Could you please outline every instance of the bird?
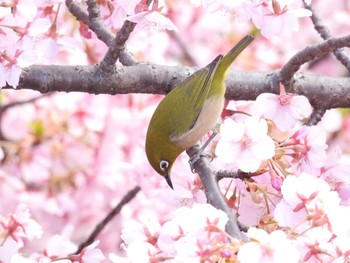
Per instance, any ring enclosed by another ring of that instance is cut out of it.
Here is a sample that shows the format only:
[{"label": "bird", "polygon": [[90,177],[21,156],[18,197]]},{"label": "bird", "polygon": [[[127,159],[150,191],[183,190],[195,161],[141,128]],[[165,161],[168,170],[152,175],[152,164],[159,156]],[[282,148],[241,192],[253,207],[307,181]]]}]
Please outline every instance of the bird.
[{"label": "bird", "polygon": [[169,186],[173,189],[173,185],[171,179],[171,170],[174,163],[178,156],[184,151],[188,149],[200,140],[216,123],[222,112],[224,105],[226,88],[225,81],[229,71],[229,67],[239,54],[255,39],[253,35],[247,35],[237,43],[225,56],[219,55],[210,63],[206,66],[196,71],[173,88],[160,102],[154,112],[149,123],[146,136],[145,147],[146,155],[150,164],[157,173],[164,177]]}]

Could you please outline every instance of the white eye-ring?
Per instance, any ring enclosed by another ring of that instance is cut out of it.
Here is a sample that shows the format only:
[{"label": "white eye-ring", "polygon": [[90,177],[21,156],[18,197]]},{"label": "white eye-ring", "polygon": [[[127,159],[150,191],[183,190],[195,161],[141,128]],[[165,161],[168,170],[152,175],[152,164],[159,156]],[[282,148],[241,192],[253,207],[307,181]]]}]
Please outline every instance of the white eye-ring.
[{"label": "white eye-ring", "polygon": [[159,163],[160,168],[163,172],[167,171],[167,170],[169,166],[169,162],[168,162],[164,160],[160,161],[160,165]]}]

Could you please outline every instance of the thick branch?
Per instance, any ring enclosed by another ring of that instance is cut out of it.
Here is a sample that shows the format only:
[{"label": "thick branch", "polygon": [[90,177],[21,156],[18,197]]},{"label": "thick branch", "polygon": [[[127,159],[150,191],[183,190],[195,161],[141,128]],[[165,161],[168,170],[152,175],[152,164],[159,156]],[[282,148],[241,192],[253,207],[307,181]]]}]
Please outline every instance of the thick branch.
[{"label": "thick branch", "polygon": [[[237,218],[230,207],[227,205],[226,201],[223,196],[220,189],[214,172],[210,166],[208,159],[206,157],[202,157],[193,164],[194,168],[200,177],[204,188],[208,203],[214,206],[214,207],[223,211],[227,214],[229,219],[226,225],[226,232],[235,238],[243,240],[242,234],[239,228],[239,224]],[[189,149],[187,152],[189,156],[192,156],[198,152],[201,147],[197,144]]]},{"label": "thick branch", "polygon": [[[137,65],[126,67],[119,67],[116,73],[108,78],[99,74],[95,66],[66,66],[44,65],[34,65],[24,69],[17,89],[30,89],[45,93],[54,91],[75,92],[82,92],[96,94],[127,94],[132,93],[155,94],[164,94],[170,91],[174,86],[193,72],[193,69],[177,66],[163,66],[147,63],[142,63]],[[327,109],[332,108],[350,108],[350,78],[341,78],[312,75],[308,74],[299,73],[295,75],[293,85],[288,91],[306,96],[314,107]],[[259,94],[268,92],[278,94],[279,88],[272,88],[269,81],[273,73],[259,72],[231,72],[226,82],[228,88],[226,94],[226,98],[232,100],[255,100]],[[13,88],[8,86],[5,88]]]}]

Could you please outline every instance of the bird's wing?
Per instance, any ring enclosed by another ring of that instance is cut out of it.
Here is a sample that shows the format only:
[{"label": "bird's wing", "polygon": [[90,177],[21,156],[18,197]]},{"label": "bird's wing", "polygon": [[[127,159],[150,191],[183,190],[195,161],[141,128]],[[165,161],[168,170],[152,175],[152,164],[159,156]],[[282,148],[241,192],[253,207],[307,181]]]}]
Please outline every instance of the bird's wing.
[{"label": "bird's wing", "polygon": [[181,99],[181,105],[188,105],[190,107],[178,106],[184,108],[179,110],[180,114],[182,114],[181,119],[185,119],[188,121],[181,122],[187,126],[181,127],[182,133],[183,133],[193,128],[200,114],[205,101],[206,101],[209,91],[211,87],[213,77],[220,61],[222,59],[222,55],[219,55],[209,64],[205,67],[196,71],[193,75],[186,79],[178,86],[173,91],[182,94]]}]

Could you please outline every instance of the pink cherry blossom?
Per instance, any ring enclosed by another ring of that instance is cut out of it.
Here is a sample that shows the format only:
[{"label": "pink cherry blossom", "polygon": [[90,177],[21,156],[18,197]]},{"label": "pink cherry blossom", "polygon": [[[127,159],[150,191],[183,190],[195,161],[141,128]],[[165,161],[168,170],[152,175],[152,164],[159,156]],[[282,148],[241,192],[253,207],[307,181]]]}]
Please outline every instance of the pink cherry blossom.
[{"label": "pink cherry blossom", "polygon": [[3,236],[10,237],[17,242],[22,243],[22,239],[27,239],[31,240],[34,238],[40,238],[42,235],[42,228],[36,221],[32,219],[29,209],[27,205],[21,202],[17,207],[15,212],[10,217],[6,218],[0,218],[0,224],[3,229]]},{"label": "pink cherry blossom", "polygon": [[[299,176],[288,176],[282,186],[283,200],[279,203],[277,205],[274,212],[274,216],[280,226],[289,227],[296,231],[301,233],[311,227],[322,227],[324,234],[331,235],[332,227],[332,223],[330,220],[330,215],[336,215],[335,211],[339,211],[340,199],[336,192],[332,191],[327,183],[320,179],[306,173],[303,173]],[[311,233],[307,233],[310,237],[315,236]]]},{"label": "pink cherry blossom", "polygon": [[[152,262],[152,259],[161,259],[162,257],[158,254],[159,252],[155,247],[150,244],[150,243],[146,242],[138,241],[140,242],[135,242],[128,245],[127,249],[126,249],[128,261],[126,262],[133,263],[145,263]],[[119,262],[121,261],[117,261],[115,262]]]},{"label": "pink cherry blossom", "polygon": [[241,263],[248,263],[273,262],[277,263],[282,262],[287,262],[294,263],[300,262],[301,258],[299,252],[296,247],[292,240],[288,239],[287,235],[281,230],[277,230],[269,234],[261,229],[254,228],[250,228],[247,234],[250,240],[250,241],[244,244],[239,250],[238,254],[238,258]]},{"label": "pink cherry blossom", "polygon": [[260,94],[257,98],[254,105],[255,113],[268,119],[273,121],[279,130],[283,132],[290,131],[294,127],[298,120],[302,120],[310,115],[312,111],[312,108],[307,98],[304,96],[293,94],[286,93],[282,86],[280,95],[265,93]]},{"label": "pink cherry blossom", "polygon": [[156,11],[146,11],[130,16],[127,17],[127,20],[137,23],[139,27],[146,28],[144,29],[163,30],[177,30],[175,25],[166,17],[160,13]]},{"label": "pink cherry blossom", "polygon": [[101,250],[96,248],[98,245],[100,241],[98,239],[91,244],[83,249],[79,254],[80,255],[74,255],[69,258],[74,262],[83,263],[97,263],[102,262],[105,258]]},{"label": "pink cherry blossom", "polygon": [[121,236],[124,242],[128,245],[132,243],[139,242],[148,242],[154,245],[154,244],[158,238],[159,232],[161,228],[161,226],[157,219],[158,218],[144,216],[142,219],[142,225],[138,222],[130,222],[126,224],[122,232]]},{"label": "pink cherry blossom", "polygon": [[63,257],[72,253],[76,251],[77,247],[74,243],[65,237],[56,234],[51,237],[47,240],[45,251],[45,255],[53,259],[60,257]]},{"label": "pink cherry blossom", "polygon": [[286,37],[290,37],[292,31],[297,32],[299,28],[298,18],[303,17],[311,16],[311,11],[300,7],[300,1],[288,0],[282,0],[262,1],[258,0],[248,4],[245,7],[246,11],[245,12],[249,14],[254,24],[261,30],[261,34],[267,38],[270,38],[274,36]]},{"label": "pink cherry blossom", "polygon": [[344,204],[349,204],[350,200],[350,177],[349,179],[350,166],[346,163],[340,163],[340,159],[342,154],[342,150],[338,147],[336,147],[328,154],[327,159],[325,165],[321,170],[322,173],[320,178],[324,179],[330,186],[333,190],[337,191]]},{"label": "pink cherry blossom", "polygon": [[[4,240],[1,237],[0,240],[0,244],[1,242],[0,249],[0,262],[13,262],[12,260],[14,255],[16,254],[21,246],[20,244],[10,237],[9,237]],[[0,235],[2,230],[0,227]]]},{"label": "pink cherry blossom", "polygon": [[[195,204],[192,208],[184,207],[177,209],[173,214],[173,219],[165,223],[163,226],[159,236],[158,243],[159,248],[168,255],[173,257],[178,262],[194,262],[205,258],[210,255],[209,250],[217,251],[218,247],[225,245],[225,235],[222,235],[227,219],[227,215],[221,211],[214,208],[207,204]],[[210,237],[208,241],[208,236]]]},{"label": "pink cherry blossom", "polygon": [[10,1],[9,5],[6,7],[11,7],[15,10],[14,15],[18,18],[24,17],[29,22],[33,20],[37,14],[37,10],[36,5],[34,0],[17,0],[15,1]]},{"label": "pink cherry blossom", "polygon": [[236,162],[239,169],[245,172],[254,172],[258,170],[262,161],[272,158],[275,152],[275,146],[273,141],[267,134],[267,124],[265,120],[256,117],[252,117],[243,122],[235,122],[231,119],[226,119],[220,130],[221,137],[216,150],[218,157],[223,158],[223,162],[230,163]]},{"label": "pink cherry blossom", "polygon": [[326,140],[326,135],[325,131],[321,128],[317,126],[307,127],[303,126],[300,130],[295,133],[292,138],[295,144],[293,157],[294,157],[293,163],[295,164],[297,168],[303,171],[314,173],[319,173],[319,168],[325,165],[326,157],[326,151],[327,147]]},{"label": "pink cherry blossom", "polygon": [[[205,192],[198,176],[191,174],[186,153],[177,159],[172,171],[175,191],[169,189],[165,181],[151,169],[144,154],[144,141],[148,123],[160,96],[132,94],[112,96],[75,93],[50,95],[34,102],[8,108],[1,117],[0,146],[0,261],[20,263],[79,262],[292,262],[350,262],[349,206],[350,202],[349,173],[350,118],[347,110],[335,110],[315,127],[300,127],[296,124],[309,113],[309,104],[298,96],[281,92],[280,95],[262,95],[258,97],[259,111],[254,113],[252,101],[231,101],[222,117],[235,119],[234,135],[222,135],[223,144],[227,143],[229,151],[214,159],[214,169],[243,167],[247,171],[263,168],[264,173],[243,180],[226,178],[219,183],[229,204],[243,224],[257,226],[249,230],[246,244],[225,234],[226,217],[222,212],[206,204]],[[144,0],[98,0],[102,22],[112,34],[116,34],[127,18],[140,24],[133,30],[125,46],[133,53],[136,60],[167,65],[193,65],[204,66],[219,54],[224,54],[255,25],[266,38],[258,38],[239,57],[232,67],[241,70],[268,72],[281,68],[290,57],[310,44],[321,42],[300,0],[199,0],[153,1],[149,8]],[[97,65],[103,58],[108,48],[90,29],[79,27],[79,19],[69,12],[64,0],[0,0],[0,86],[11,85],[16,87],[23,68],[33,65]],[[344,0],[330,3],[326,1],[313,1],[314,10],[335,37],[349,31],[348,10]],[[99,235],[100,243],[96,242],[85,248],[81,254],[69,258],[101,220],[122,198],[127,191],[135,185],[140,185],[142,190]],[[343,76],[347,71],[333,56],[326,56],[302,68],[313,74]],[[0,107],[9,103],[26,100],[41,95],[31,91],[3,89],[0,95]],[[249,114],[269,119],[267,128],[264,120],[255,121],[257,125],[249,125]],[[86,1],[72,1],[83,9],[83,13],[88,14]],[[179,30],[174,34],[152,29],[174,29],[175,25]],[[242,147],[252,137],[252,150]],[[232,116],[233,110],[247,113]],[[224,141],[232,136],[237,140]],[[239,148],[232,155],[231,148]],[[270,154],[262,156],[266,148]],[[23,202],[30,211],[21,207]],[[338,144],[342,149],[333,150]],[[165,8],[157,6],[161,2]]]}]

